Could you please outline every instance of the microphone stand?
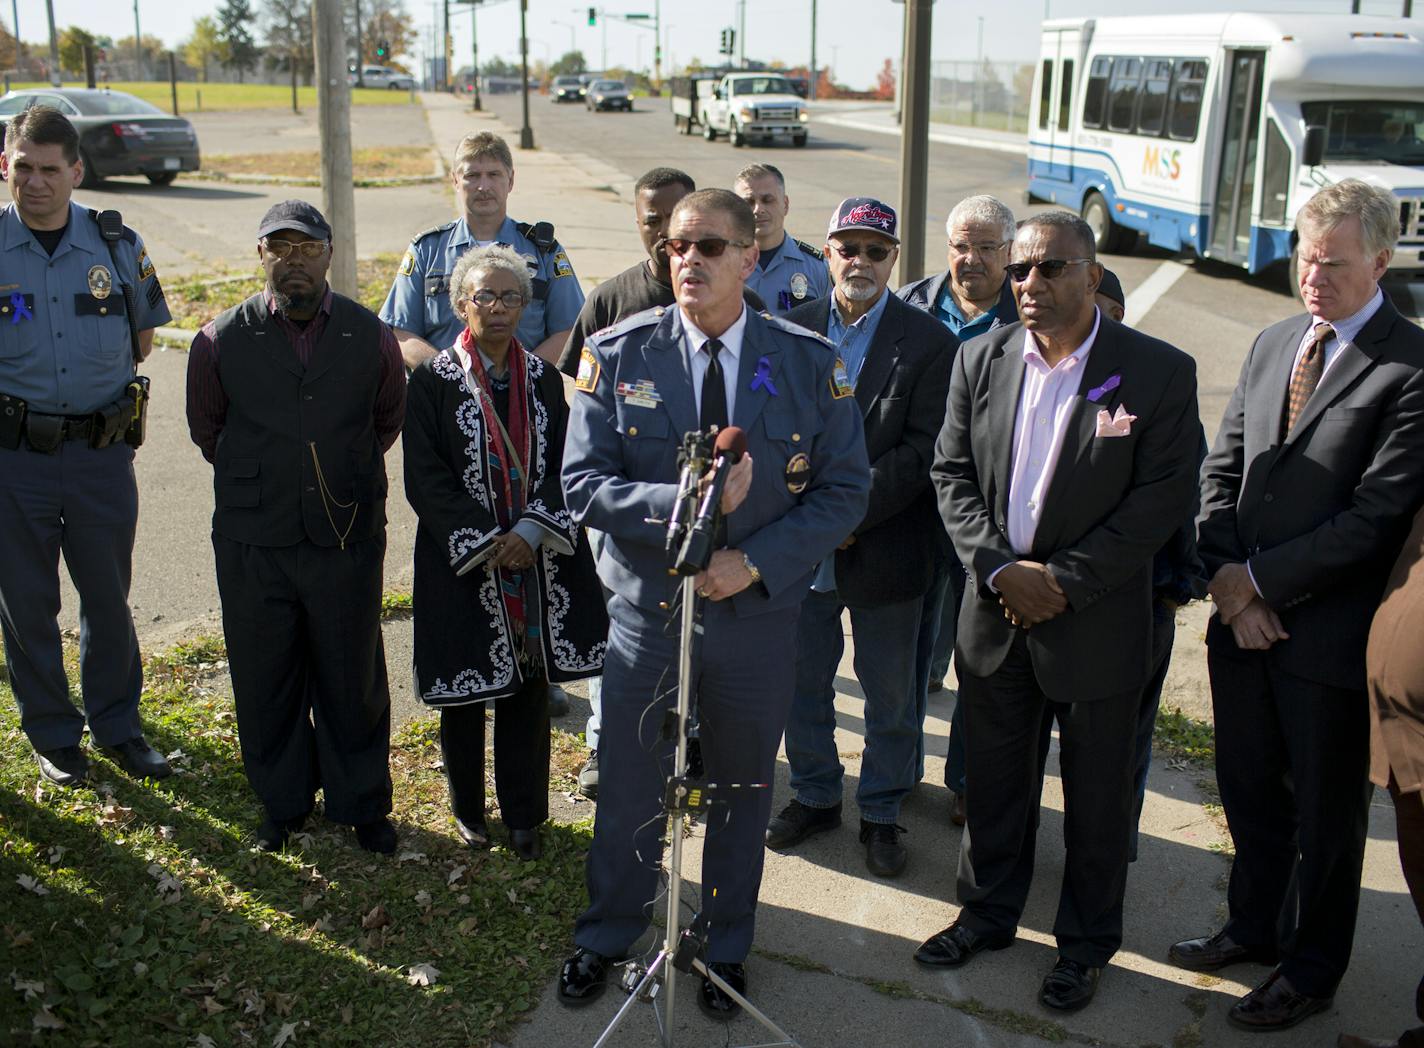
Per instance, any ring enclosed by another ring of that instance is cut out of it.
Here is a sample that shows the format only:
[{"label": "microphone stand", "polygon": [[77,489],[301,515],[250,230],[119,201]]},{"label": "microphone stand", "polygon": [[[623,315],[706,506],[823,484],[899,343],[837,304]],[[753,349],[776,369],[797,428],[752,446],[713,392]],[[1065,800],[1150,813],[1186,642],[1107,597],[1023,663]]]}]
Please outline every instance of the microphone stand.
[{"label": "microphone stand", "polygon": [[[651,1003],[663,1048],[674,1048],[676,980],[668,966],[689,974],[695,971],[709,980],[779,1040],[746,1048],[799,1047],[799,1043],[709,968],[702,956],[706,927],[700,916],[688,930],[680,929],[683,843],[680,821],[684,813],[707,805],[702,786],[687,782],[687,727],[692,701],[692,656],[694,637],[698,632],[703,600],[695,591],[695,574],[707,566],[688,564],[683,554],[684,536],[676,532],[690,532],[698,510],[697,483],[679,486],[679,502],[670,521],[668,546],[672,563],[680,575],[680,632],[673,774],[667,784],[664,800],[671,842],[668,870],[667,907],[663,945],[644,972],[631,965],[622,982],[629,995],[592,1047],[603,1048],[637,1001]],[[696,461],[710,462],[710,437],[698,432],[684,436],[684,474]],[[659,1010],[658,994],[665,985],[665,1013]]]}]

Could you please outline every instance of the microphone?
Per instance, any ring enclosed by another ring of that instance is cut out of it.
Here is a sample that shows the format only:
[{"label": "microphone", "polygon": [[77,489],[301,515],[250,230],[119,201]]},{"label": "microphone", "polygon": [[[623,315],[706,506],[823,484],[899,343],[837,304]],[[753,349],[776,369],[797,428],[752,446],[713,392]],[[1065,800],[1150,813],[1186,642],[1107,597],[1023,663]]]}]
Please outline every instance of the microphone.
[{"label": "microphone", "polygon": [[720,504],[727,477],[733,465],[740,461],[747,448],[746,434],[739,427],[729,426],[717,431],[711,478],[695,519],[684,543],[677,567],[677,573],[684,575],[696,574],[705,568],[710,560],[720,515]]}]

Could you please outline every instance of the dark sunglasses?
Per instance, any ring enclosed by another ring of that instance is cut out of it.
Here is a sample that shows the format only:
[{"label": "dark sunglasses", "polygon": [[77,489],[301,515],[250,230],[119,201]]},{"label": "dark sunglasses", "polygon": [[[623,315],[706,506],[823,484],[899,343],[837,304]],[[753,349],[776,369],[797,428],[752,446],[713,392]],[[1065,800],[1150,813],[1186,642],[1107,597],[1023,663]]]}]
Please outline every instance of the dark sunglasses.
[{"label": "dark sunglasses", "polygon": [[1057,279],[1069,265],[1092,263],[1093,259],[1081,258],[1073,259],[1045,259],[1034,262],[1017,262],[1005,266],[1005,270],[1013,282],[1020,283],[1026,280],[1032,270],[1036,269],[1047,279]]},{"label": "dark sunglasses", "polygon": [[302,257],[312,259],[318,258],[327,251],[330,246],[328,242],[311,240],[293,243],[289,241],[268,239],[264,238],[262,242],[269,254],[283,261],[293,254],[294,250]]},{"label": "dark sunglasses", "polygon": [[873,262],[879,263],[887,259],[894,248],[881,244],[875,244],[859,245],[854,243],[844,244],[832,242],[832,247],[842,258],[848,260],[856,258],[863,253]]},{"label": "dark sunglasses", "polygon": [[661,242],[668,254],[683,257],[694,247],[706,258],[716,258],[721,256],[728,246],[743,248],[751,246],[747,243],[732,241],[722,238],[713,237],[696,240],[681,238],[666,238]]}]

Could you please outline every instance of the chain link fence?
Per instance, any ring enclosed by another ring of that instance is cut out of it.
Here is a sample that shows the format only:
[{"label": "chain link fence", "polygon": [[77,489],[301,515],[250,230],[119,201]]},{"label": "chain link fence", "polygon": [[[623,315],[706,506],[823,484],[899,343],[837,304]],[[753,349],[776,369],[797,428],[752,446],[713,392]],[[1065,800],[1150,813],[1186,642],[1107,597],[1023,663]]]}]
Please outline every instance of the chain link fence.
[{"label": "chain link fence", "polygon": [[1034,67],[1032,63],[997,62],[939,61],[932,63],[930,119],[935,122],[1016,132],[1027,132]]}]

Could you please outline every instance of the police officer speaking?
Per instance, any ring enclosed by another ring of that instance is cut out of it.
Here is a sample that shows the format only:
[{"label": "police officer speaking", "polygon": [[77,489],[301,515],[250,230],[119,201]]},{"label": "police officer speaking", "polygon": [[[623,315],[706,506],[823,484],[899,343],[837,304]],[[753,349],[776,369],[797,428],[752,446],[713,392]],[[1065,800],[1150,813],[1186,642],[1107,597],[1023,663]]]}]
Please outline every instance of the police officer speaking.
[{"label": "police officer speaking", "polygon": [[[88,778],[89,762],[80,744],[86,720],[94,743],[131,776],[160,778],[171,773],[167,761],[144,740],[138,712],[143,671],[128,598],[138,505],[133,452],[142,440],[147,381],[136,378],[136,363],[148,354],[154,328],[171,319],[164,295],[141,239],[114,212],[94,213],[70,201],[84,174],[76,131],[60,111],[35,106],[10,118],[2,163],[14,202],[0,210],[0,572],[0,616],[8,670],[24,728],[44,777],[55,785],[74,786]],[[61,552],[80,598],[82,714],[69,700],[57,618],[60,606],[58,563]]]},{"label": "police officer speaking", "polygon": [[522,314],[517,333],[520,343],[552,364],[556,363],[585,299],[574,271],[549,222],[517,223],[507,215],[507,198],[514,185],[513,159],[507,144],[497,135],[487,131],[466,136],[457,147],[450,176],[462,211],[460,219],[417,234],[408,248],[379,317],[395,330],[407,367],[412,368],[450,346],[464,329],[464,321],[454,312],[449,296],[449,277],[457,260],[470,248],[495,244],[511,247],[527,261],[535,293]]},{"label": "police officer speaking", "polygon": [[755,219],[756,243],[759,250],[757,266],[747,280],[747,286],[757,293],[773,313],[784,316],[789,310],[807,302],[829,296],[831,285],[828,267],[821,249],[790,237],[785,231],[785,221],[790,205],[782,172],[770,164],[752,164],[737,174],[734,190],[751,208]]},{"label": "police officer speaking", "polygon": [[[753,219],[747,204],[728,190],[703,190],[684,197],[674,208],[666,241],[678,307],[639,313],[590,338],[581,354],[563,470],[567,506],[579,521],[606,534],[597,567],[610,599],[610,632],[604,670],[599,802],[588,870],[590,905],[576,925],[577,952],[564,963],[558,994],[565,1005],[588,1004],[604,990],[607,970],[646,931],[658,881],[663,787],[674,747],[657,732],[671,700],[679,640],[665,630],[674,585],[664,558],[666,527],[649,521],[669,517],[678,485],[677,453],[684,433],[735,424],[748,435],[748,455],[731,471],[723,504],[726,540],[695,583],[706,604],[692,669],[707,779],[716,783],[769,783],[792,695],[797,614],[817,563],[848,536],[864,515],[870,482],[861,422],[845,370],[826,341],[788,322],[744,308],[743,284],[756,264]],[[704,855],[702,900],[708,968],[739,992],[746,990],[743,962],[751,946],[771,790],[730,789],[713,800]],[[730,1016],[738,1005],[710,980],[704,980],[698,1003],[711,1015]]]}]

